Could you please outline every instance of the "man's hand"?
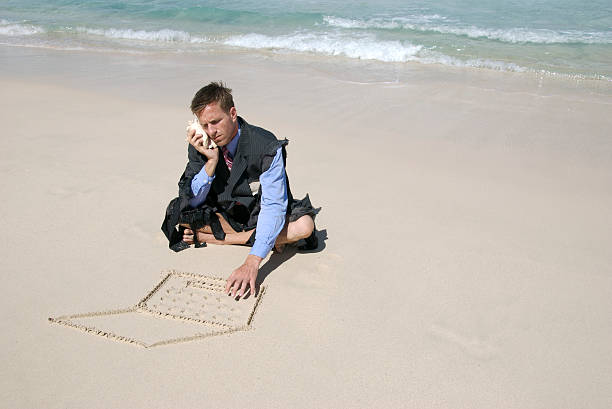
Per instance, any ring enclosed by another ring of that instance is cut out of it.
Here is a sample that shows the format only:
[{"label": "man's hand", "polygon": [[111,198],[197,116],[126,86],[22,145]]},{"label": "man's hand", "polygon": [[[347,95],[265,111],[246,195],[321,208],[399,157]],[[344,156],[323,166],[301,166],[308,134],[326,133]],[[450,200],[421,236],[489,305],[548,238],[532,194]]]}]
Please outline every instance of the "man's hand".
[{"label": "man's hand", "polygon": [[250,287],[251,295],[255,296],[255,285],[260,263],[263,259],[260,257],[249,254],[245,261],[240,267],[233,271],[229,278],[227,280],[225,292],[229,294],[231,289],[231,294],[234,298],[237,296],[242,297],[246,292],[248,286]]},{"label": "man's hand", "polygon": [[205,141],[209,139],[201,134],[196,134],[196,130],[190,128],[187,132],[187,140],[195,149],[206,157],[209,161],[214,160],[216,165],[216,163],[218,160],[218,152],[217,148],[210,149],[210,146],[204,146]]},{"label": "man's hand", "polygon": [[187,140],[195,149],[206,157],[207,161],[205,166],[205,170],[208,175],[212,177],[215,173],[216,168],[219,158],[219,152],[218,148],[209,149],[209,146],[204,147],[204,143],[207,138],[200,134],[196,134],[196,130],[190,128],[187,132]]}]

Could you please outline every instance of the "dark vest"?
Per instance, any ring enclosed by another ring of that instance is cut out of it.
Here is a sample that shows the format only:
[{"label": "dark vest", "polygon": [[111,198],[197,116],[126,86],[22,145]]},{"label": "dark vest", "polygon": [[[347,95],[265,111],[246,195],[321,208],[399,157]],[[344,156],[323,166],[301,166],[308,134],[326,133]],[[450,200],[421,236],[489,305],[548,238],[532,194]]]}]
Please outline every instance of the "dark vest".
[{"label": "dark vest", "polygon": [[[193,210],[189,205],[189,200],[194,197],[191,187],[192,178],[199,173],[208,159],[189,144],[188,149],[188,163],[179,181],[179,196],[171,201],[166,210],[166,215],[162,225],[162,229],[169,241],[169,247],[175,251],[181,251],[189,246],[182,241],[182,229],[176,227],[180,223],[186,223],[196,229],[206,225],[210,225],[216,238],[222,240],[225,236],[215,213],[221,213],[236,231],[255,229],[260,208],[261,188],[253,192],[251,187],[255,187],[262,173],[268,170],[279,147],[282,147],[283,161],[286,162],[286,151],[287,139],[280,141],[269,131],[249,124],[238,116],[241,132],[231,171],[227,167],[219,149],[220,157],[216,168],[214,181],[204,204]],[[288,179],[287,182],[288,203],[292,203],[292,199]]]}]

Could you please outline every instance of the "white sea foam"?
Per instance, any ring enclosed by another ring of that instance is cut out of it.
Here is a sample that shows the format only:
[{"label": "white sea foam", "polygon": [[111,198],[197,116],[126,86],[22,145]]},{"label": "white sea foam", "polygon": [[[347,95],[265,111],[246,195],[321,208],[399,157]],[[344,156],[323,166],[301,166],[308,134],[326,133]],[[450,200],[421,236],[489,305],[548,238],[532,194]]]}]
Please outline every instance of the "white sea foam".
[{"label": "white sea foam", "polygon": [[326,24],[332,27],[355,29],[405,29],[424,32],[430,32],[444,34],[451,34],[473,38],[485,38],[512,43],[540,43],[544,44],[563,43],[608,44],[612,44],[612,32],[591,32],[575,30],[558,31],[545,29],[531,29],[521,28],[499,29],[482,28],[471,25],[447,24],[439,24],[437,20],[446,20],[443,16],[423,16],[388,18],[374,18],[363,20],[342,18],[325,15],[324,20]]},{"label": "white sea foam", "polygon": [[366,37],[360,39],[350,38],[336,34],[321,34],[317,35],[301,33],[288,36],[272,37],[259,34],[251,34],[232,37],[223,42],[227,45],[255,49],[262,49],[283,50],[299,52],[309,52],[327,55],[340,56],[365,60],[376,60],[384,62],[418,62],[426,64],[441,64],[450,66],[480,68],[484,68],[502,71],[525,72],[529,69],[512,63],[487,59],[474,59],[464,60],[433,51],[420,45],[404,44],[397,41],[377,41],[372,38]]},{"label": "white sea foam", "polygon": [[333,27],[346,28],[360,28],[365,29],[370,28],[387,29],[410,28],[414,27],[419,24],[424,24],[439,21],[443,21],[448,20],[444,17],[436,14],[437,15],[414,15],[406,17],[388,18],[372,18],[365,20],[353,19],[331,16],[324,16],[323,19],[326,24]]},{"label": "white sea foam", "polygon": [[607,33],[599,32],[567,31],[558,31],[542,29],[526,29],[522,28],[502,29],[484,29],[473,26],[467,27],[458,27],[438,26],[427,28],[418,28],[422,31],[432,31],[447,34],[463,35],[472,38],[486,38],[511,43],[538,43],[543,44],[566,43],[599,44],[612,44],[612,36]]},{"label": "white sea foam", "polygon": [[487,59],[474,59],[462,60],[458,58],[435,52],[427,50],[418,60],[419,62],[427,64],[440,64],[449,66],[475,68],[483,68],[500,71],[519,72],[526,72],[530,69],[518,65],[514,63],[512,63]]},{"label": "white sea foam", "polygon": [[[449,66],[482,68],[502,71],[521,72],[534,70],[508,61],[498,61],[484,57],[471,59],[447,55],[436,51],[434,47],[427,47],[406,41],[378,39],[375,33],[364,31],[333,30],[326,32],[303,31],[277,36],[254,33],[232,36],[228,38],[210,38],[182,31],[167,29],[153,31],[115,28],[103,29],[80,27],[74,28],[66,27],[58,31],[77,33],[78,37],[70,37],[70,43],[57,46],[62,47],[90,47],[87,37],[99,36],[112,40],[130,40],[138,42],[137,46],[147,43],[154,48],[157,43],[163,48],[167,48],[167,44],[178,44],[172,48],[181,49],[180,44],[209,45],[223,45],[258,50],[265,49],[279,51],[306,53],[394,63],[413,62],[428,64],[440,64]],[[42,27],[0,20],[0,36],[4,36],[10,45],[55,47],[51,44],[58,39],[52,36],[42,39],[31,35],[46,32]],[[367,28],[375,24],[389,28],[405,28],[406,22],[399,19],[391,20],[374,19],[366,21],[330,18],[326,20],[328,24],[345,28]],[[463,35],[475,36],[493,36],[492,31],[479,31],[475,29]],[[518,30],[504,41],[518,42],[521,35],[526,36],[525,32]],[[434,15],[417,17],[431,21],[443,21],[443,17]],[[496,35],[500,37],[511,35],[509,31],[500,31]],[[95,43],[94,48],[100,48],[101,44]],[[128,45],[126,52],[133,51]],[[464,31],[454,29],[460,34]],[[547,41],[552,41],[550,35]],[[44,44],[38,44],[44,39]]]},{"label": "white sea foam", "polygon": [[330,34],[298,33],[275,37],[252,33],[250,34],[231,37],[222,42],[226,45],[255,49],[270,49],[317,53],[335,56],[344,56],[352,58],[367,60],[377,60],[387,62],[403,62],[413,60],[416,54],[421,50],[422,46],[402,43],[398,41],[377,41],[371,37],[355,38]]},{"label": "white sea foam", "polygon": [[134,40],[156,42],[166,42],[197,43],[205,43],[210,41],[209,39],[202,37],[192,35],[186,32],[168,29],[164,29],[156,31],[151,31],[127,29],[117,29],[113,28],[105,29],[95,29],[79,27],[75,31],[82,33],[101,36],[112,39],[119,39]]},{"label": "white sea foam", "polygon": [[0,22],[0,35],[11,37],[28,36],[46,32],[43,28],[29,24],[23,24],[13,23],[3,19]]}]

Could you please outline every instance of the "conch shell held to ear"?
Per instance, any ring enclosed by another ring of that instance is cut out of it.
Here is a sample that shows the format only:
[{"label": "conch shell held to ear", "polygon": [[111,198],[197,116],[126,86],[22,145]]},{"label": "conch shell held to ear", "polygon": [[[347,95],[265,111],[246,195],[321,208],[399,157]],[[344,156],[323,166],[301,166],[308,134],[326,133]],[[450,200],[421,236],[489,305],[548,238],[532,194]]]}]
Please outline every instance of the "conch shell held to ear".
[{"label": "conch shell held to ear", "polygon": [[216,148],[217,146],[214,141],[211,140],[207,135],[203,129],[197,117],[193,117],[195,119],[188,121],[188,125],[186,129],[188,131],[192,129],[194,129],[197,135],[198,134],[202,134],[203,136],[203,145],[208,148],[211,149]]}]

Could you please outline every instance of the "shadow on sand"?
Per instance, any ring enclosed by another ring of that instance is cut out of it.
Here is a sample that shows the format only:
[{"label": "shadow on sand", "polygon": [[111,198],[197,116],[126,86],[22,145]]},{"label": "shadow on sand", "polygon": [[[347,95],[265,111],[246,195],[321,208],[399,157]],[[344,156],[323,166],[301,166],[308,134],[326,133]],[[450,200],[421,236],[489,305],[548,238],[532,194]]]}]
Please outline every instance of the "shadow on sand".
[{"label": "shadow on sand", "polygon": [[298,253],[317,253],[322,251],[326,248],[325,240],[327,240],[327,229],[317,230],[318,244],[317,249],[303,251],[298,249],[298,245],[303,243],[299,242],[292,246],[286,246],[282,253],[274,252],[266,263],[260,268],[257,281],[258,286],[262,284],[269,274],[270,274],[282,264],[294,256]]}]

